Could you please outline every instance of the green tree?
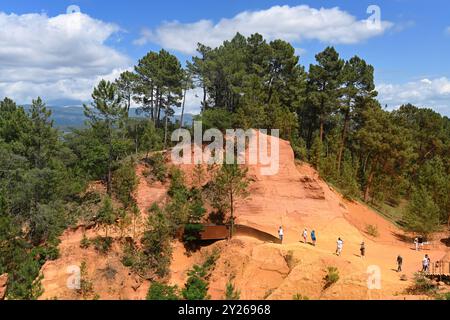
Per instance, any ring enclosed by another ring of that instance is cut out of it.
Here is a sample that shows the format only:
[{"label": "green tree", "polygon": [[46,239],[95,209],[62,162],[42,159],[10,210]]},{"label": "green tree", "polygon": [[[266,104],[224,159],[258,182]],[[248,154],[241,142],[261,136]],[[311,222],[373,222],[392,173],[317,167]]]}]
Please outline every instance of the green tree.
[{"label": "green tree", "polygon": [[119,168],[114,172],[113,179],[113,189],[117,197],[122,203],[126,209],[130,207],[134,202],[133,194],[138,184],[138,178],[135,171],[135,165],[134,161],[131,157],[130,159],[123,162]]},{"label": "green tree", "polygon": [[314,109],[319,121],[319,136],[321,141],[324,142],[324,126],[330,115],[336,111],[338,107],[339,92],[338,88],[341,86],[342,80],[341,75],[344,64],[344,60],[340,59],[339,55],[333,47],[327,47],[324,51],[316,55],[317,65],[310,65],[308,76],[307,93],[308,97],[307,102]]},{"label": "green tree", "polygon": [[233,236],[235,205],[237,200],[246,198],[248,195],[248,188],[250,183],[250,179],[247,176],[248,169],[235,164],[224,164],[217,173],[212,184],[211,191],[214,195],[212,205],[219,209],[230,210],[230,236]]},{"label": "green tree", "polygon": [[357,56],[355,56],[345,63],[342,72],[343,87],[340,89],[341,101],[340,110],[343,116],[343,120],[342,131],[340,139],[339,148],[337,159],[337,166],[338,172],[340,172],[343,153],[346,146],[346,140],[351,122],[356,113],[361,113],[365,108],[371,106],[366,102],[370,99],[374,98],[377,94],[375,90],[374,77],[374,68],[366,63],[365,61]]},{"label": "green tree", "polygon": [[121,73],[118,79],[114,83],[118,92],[118,94],[122,100],[126,102],[126,116],[129,113],[133,96],[135,91],[135,87],[138,79],[135,73],[128,71],[124,71],[126,72]]},{"label": "green tree", "polygon": [[84,104],[84,114],[89,120],[90,125],[95,130],[102,131],[102,142],[108,146],[107,171],[106,178],[108,195],[112,195],[112,172],[114,157],[114,146],[118,139],[116,130],[120,124],[127,115],[127,111],[122,102],[122,98],[118,93],[116,87],[111,83],[102,79],[94,90],[92,95],[93,103],[89,106]]},{"label": "green tree", "polygon": [[102,205],[97,214],[97,221],[104,226],[105,230],[105,237],[108,237],[108,233],[109,227],[115,223],[116,219],[116,214],[114,209],[113,206],[111,198],[108,195],[104,197]]},{"label": "green tree", "polygon": [[159,282],[152,282],[149,289],[147,296],[147,300],[164,300],[168,301],[173,300],[180,300],[180,299],[177,286],[172,286]]},{"label": "green tree", "polygon": [[227,281],[225,296],[225,300],[239,300],[240,298],[240,291],[236,289],[234,284],[230,281],[228,283]]},{"label": "green tree", "polygon": [[404,223],[407,230],[426,236],[438,230],[440,226],[439,221],[439,207],[434,203],[433,199],[424,187],[420,187],[414,191],[411,198],[403,218]]}]

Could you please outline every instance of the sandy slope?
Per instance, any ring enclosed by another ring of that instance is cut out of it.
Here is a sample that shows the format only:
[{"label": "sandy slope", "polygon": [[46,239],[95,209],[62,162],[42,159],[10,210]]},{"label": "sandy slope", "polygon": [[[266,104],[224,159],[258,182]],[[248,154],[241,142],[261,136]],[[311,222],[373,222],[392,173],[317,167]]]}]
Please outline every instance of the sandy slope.
[{"label": "sandy slope", "polygon": [[[398,236],[403,232],[363,205],[346,201],[319,178],[317,172],[308,165],[296,165],[293,152],[288,142],[280,140],[280,172],[274,176],[262,176],[258,166],[249,166],[249,174],[255,179],[250,189],[251,196],[237,205],[237,223],[248,225],[276,235],[279,226],[283,225],[285,232],[285,241],[283,245],[266,243],[247,237],[237,237],[230,241],[220,241],[187,257],[182,243],[175,242],[170,282],[181,287],[185,284],[187,270],[195,263],[201,263],[214,247],[220,249],[221,254],[210,280],[210,294],[213,299],[223,299],[226,284],[231,278],[240,291],[242,299],[292,299],[294,294],[301,294],[311,299],[400,299],[407,298],[400,293],[411,283],[400,280],[400,274],[394,271],[398,253],[404,257],[404,273],[409,280],[419,268],[423,252],[415,252],[409,244],[401,242]],[[44,277],[43,284],[45,292],[42,298],[76,299],[81,297],[66,288],[66,266],[87,261],[94,288],[102,299],[144,299],[149,284],[133,275],[120,263],[120,247],[116,242],[113,252],[107,256],[100,256],[93,251],[80,249],[81,231],[72,232],[66,231],[61,240],[61,258],[56,261],[46,263],[42,270]],[[138,166],[137,171],[141,178],[136,196],[143,218],[149,206],[155,201],[164,201],[166,186],[148,182],[142,175],[143,166]],[[368,266],[378,266],[381,273],[381,290],[367,290]],[[329,289],[323,290],[325,270],[329,266],[338,267],[341,279]],[[305,228],[315,229],[318,236],[318,243],[316,247],[299,242],[301,231]],[[376,240],[364,233],[367,224],[377,225],[380,235]],[[445,255],[446,248],[437,246],[428,252],[433,261]],[[345,243],[342,257],[334,255],[336,239],[341,236]],[[117,272],[114,279],[105,279],[104,271],[109,262]],[[365,259],[359,257],[359,244],[364,240],[367,248]],[[192,181],[193,166],[183,165],[182,168],[189,180]],[[287,257],[290,251],[295,259],[288,265]],[[98,232],[90,230],[92,236]]]}]

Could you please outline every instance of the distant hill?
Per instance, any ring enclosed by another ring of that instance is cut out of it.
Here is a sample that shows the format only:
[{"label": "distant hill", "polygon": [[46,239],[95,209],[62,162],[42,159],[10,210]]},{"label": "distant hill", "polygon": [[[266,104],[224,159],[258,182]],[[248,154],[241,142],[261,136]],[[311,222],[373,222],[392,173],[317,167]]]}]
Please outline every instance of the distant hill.
[{"label": "distant hill", "polygon": [[[79,128],[84,126],[86,119],[84,115],[82,106],[47,106],[52,112],[52,118],[55,122],[55,126],[62,129],[75,128]],[[185,125],[189,125],[192,123],[194,115],[189,113],[185,115],[183,121]],[[131,118],[132,117],[144,118],[146,114],[137,114],[135,109],[131,109],[129,114]],[[171,118],[176,121],[180,121],[180,115],[176,115]],[[25,110],[29,110],[30,105],[24,105]]]}]

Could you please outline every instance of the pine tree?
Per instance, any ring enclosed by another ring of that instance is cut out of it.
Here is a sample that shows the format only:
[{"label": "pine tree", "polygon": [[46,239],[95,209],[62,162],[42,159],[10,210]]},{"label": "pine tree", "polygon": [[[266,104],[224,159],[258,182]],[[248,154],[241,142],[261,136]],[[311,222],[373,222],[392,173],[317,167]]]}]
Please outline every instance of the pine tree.
[{"label": "pine tree", "polygon": [[114,146],[118,139],[116,130],[126,117],[127,115],[127,111],[122,102],[122,98],[118,93],[115,86],[111,83],[102,79],[94,90],[92,95],[93,103],[89,106],[84,104],[84,114],[89,120],[89,122],[94,131],[98,131],[103,143],[104,143],[108,146],[107,171],[106,175],[107,189],[108,194],[111,195],[112,191],[112,169],[114,158]]},{"label": "pine tree", "polygon": [[404,223],[407,230],[426,236],[438,230],[439,230],[439,207],[434,202],[431,196],[423,186],[421,186],[413,192],[411,199],[403,218]]}]

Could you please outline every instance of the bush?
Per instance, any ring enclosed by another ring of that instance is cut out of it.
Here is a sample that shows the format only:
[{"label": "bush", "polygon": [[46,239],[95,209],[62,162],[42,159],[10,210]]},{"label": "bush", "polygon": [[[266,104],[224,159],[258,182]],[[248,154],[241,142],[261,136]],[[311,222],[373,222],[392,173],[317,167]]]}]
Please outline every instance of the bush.
[{"label": "bush", "polygon": [[110,237],[104,237],[98,236],[92,240],[94,247],[97,251],[103,254],[106,254],[111,248],[113,241],[114,240]]},{"label": "bush", "polygon": [[235,288],[234,284],[230,281],[229,281],[226,286],[225,300],[239,300],[240,298],[240,291]]},{"label": "bush", "polygon": [[177,286],[172,286],[168,285],[158,282],[153,282],[150,287],[148,293],[146,297],[147,300],[180,300],[179,294]]},{"label": "bush", "polygon": [[293,300],[308,300],[310,299],[306,296],[301,295],[301,294],[298,293],[293,296]]},{"label": "bush", "polygon": [[212,254],[208,256],[204,263],[201,265],[194,265],[192,269],[188,273],[188,279],[182,292],[183,298],[187,300],[207,300],[210,298],[208,294],[208,280],[210,273],[216,262],[219,256],[219,251],[214,250]]},{"label": "bush", "polygon": [[326,289],[328,288],[337,282],[338,282],[339,278],[339,272],[337,268],[335,267],[328,267],[326,276],[324,278],[325,283],[324,285],[324,289]]},{"label": "bush", "polygon": [[408,288],[407,291],[410,294],[427,294],[425,295],[433,294],[437,291],[437,286],[422,273],[416,273],[414,276],[414,281],[413,285]]},{"label": "bush", "polygon": [[89,247],[91,243],[91,242],[86,236],[86,234],[83,234],[83,237],[81,241],[80,242],[80,248],[85,249],[89,248]]},{"label": "bush", "polygon": [[156,153],[150,157],[148,161],[151,166],[151,172],[155,179],[161,182],[165,182],[167,177],[167,168],[163,154],[159,153]]},{"label": "bush", "polygon": [[134,200],[132,194],[137,186],[138,184],[138,178],[135,172],[135,165],[133,159],[123,162],[120,167],[114,172],[113,179],[113,188],[116,195],[126,209],[133,204]]},{"label": "bush", "polygon": [[366,225],[366,233],[371,236],[377,238],[375,237],[379,237],[379,233],[378,228],[376,225]]},{"label": "bush", "polygon": [[436,297],[437,300],[450,300],[450,292],[446,292],[448,293],[438,294]]}]

